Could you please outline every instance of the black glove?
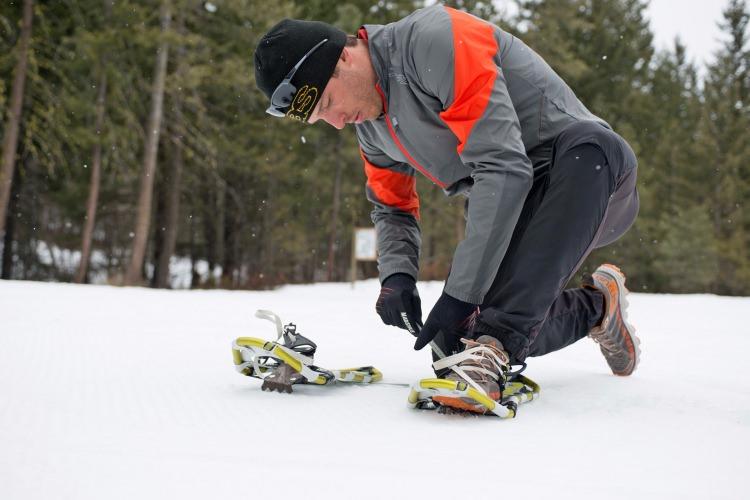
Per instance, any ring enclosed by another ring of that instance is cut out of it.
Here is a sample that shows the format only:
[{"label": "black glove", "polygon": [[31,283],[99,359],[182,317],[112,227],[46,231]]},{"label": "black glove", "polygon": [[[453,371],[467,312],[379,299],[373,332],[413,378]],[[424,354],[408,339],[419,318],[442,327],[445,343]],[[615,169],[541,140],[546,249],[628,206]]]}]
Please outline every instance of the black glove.
[{"label": "black glove", "polygon": [[403,273],[397,273],[390,276],[383,282],[379,296],[376,303],[376,310],[385,324],[396,326],[409,331],[412,335],[417,336],[422,326],[422,320],[421,301],[416,288],[416,281],[410,275]]},{"label": "black glove", "polygon": [[469,333],[473,325],[472,324],[476,317],[477,305],[458,300],[443,292],[428,316],[427,320],[420,332],[414,346],[414,350],[419,350],[432,341],[439,331],[443,331],[447,336],[464,336]]}]

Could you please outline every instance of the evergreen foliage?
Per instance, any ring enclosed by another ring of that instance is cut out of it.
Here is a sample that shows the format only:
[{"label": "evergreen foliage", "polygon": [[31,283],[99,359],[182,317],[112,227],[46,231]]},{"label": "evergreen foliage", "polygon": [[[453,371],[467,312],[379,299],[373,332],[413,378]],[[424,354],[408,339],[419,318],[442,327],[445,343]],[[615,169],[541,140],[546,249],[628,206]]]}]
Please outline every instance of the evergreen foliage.
[{"label": "evergreen foliage", "polygon": [[[155,286],[168,286],[169,261],[191,262],[193,287],[263,288],[288,283],[347,279],[353,227],[370,226],[370,207],[364,196],[365,179],[353,130],[336,131],[325,125],[306,126],[266,116],[266,98],[255,88],[252,53],[258,38],[283,17],[322,20],[353,34],[360,25],[389,23],[428,3],[420,0],[347,0],[333,4],[323,0],[171,0],[172,24],[162,36],[159,20],[160,0],[86,0],[34,3],[34,15],[16,163],[2,249],[2,278],[72,281],[82,244],[95,146],[101,147],[101,174],[88,279],[121,283],[130,260],[157,49],[163,38],[170,46],[149,233],[142,278]],[[633,146],[639,160],[640,215],[633,229],[617,243],[593,253],[582,269],[590,271],[605,259],[623,265],[631,287],[639,291],[750,294],[750,83],[749,12],[746,0],[730,0],[722,22],[723,44],[709,68],[698,68],[689,60],[679,39],[669,51],[655,53],[644,0],[519,0],[519,16],[504,20],[490,1],[457,0],[444,3],[489,19],[512,31],[548,61],[592,111],[605,119]],[[423,228],[422,279],[444,279],[464,229],[463,201],[448,199],[428,181],[418,179]],[[6,121],[20,34],[23,0],[0,2],[0,124]],[[101,126],[96,126],[100,85],[105,85]],[[361,276],[376,276],[374,264],[361,265]]]}]

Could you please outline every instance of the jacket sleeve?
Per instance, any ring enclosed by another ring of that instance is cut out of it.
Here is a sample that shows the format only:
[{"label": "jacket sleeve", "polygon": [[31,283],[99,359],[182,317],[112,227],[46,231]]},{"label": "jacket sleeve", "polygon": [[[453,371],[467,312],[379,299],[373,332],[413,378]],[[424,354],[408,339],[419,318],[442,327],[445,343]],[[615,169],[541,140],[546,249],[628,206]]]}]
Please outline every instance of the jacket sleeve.
[{"label": "jacket sleeve", "polygon": [[419,253],[421,244],[419,220],[419,200],[416,190],[415,170],[405,163],[395,161],[376,149],[368,146],[360,136],[360,151],[367,179],[366,190],[367,198],[375,205],[370,215],[376,228],[379,278],[381,283],[389,276],[396,273],[407,273],[417,281]]},{"label": "jacket sleeve", "polygon": [[533,180],[533,169],[522,142],[520,124],[508,92],[503,72],[499,65],[500,53],[494,26],[466,13],[446,8],[438,22],[427,23],[415,32],[412,46],[413,56],[424,91],[438,98],[442,106],[441,119],[453,132],[457,139],[457,152],[461,161],[472,168],[473,185],[469,199],[465,238],[456,249],[444,291],[457,299],[480,305],[492,284],[509,245],[516,223]]}]

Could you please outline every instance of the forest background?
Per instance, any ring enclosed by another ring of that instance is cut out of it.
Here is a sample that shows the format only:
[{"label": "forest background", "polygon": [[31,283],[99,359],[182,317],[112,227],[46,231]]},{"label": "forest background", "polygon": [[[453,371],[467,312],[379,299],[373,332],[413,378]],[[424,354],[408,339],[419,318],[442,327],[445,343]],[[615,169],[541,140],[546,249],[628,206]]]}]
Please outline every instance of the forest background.
[{"label": "forest background", "polygon": [[[352,128],[339,132],[325,125],[307,126],[266,116],[267,99],[255,86],[251,55],[258,39],[283,16],[327,21],[352,34],[362,23],[381,24],[397,20],[425,4],[418,0],[280,0],[272,2],[261,0],[11,0],[0,3],[0,108],[2,132],[2,163],[0,167],[0,240],[1,278],[142,285],[164,288],[177,286],[258,289],[282,284],[348,280],[353,228],[371,225],[364,189],[365,178]],[[678,39],[670,50],[655,51],[644,0],[518,0],[518,14],[507,19],[489,2],[458,0],[443,3],[478,15],[517,35],[545,58],[592,111],[607,120],[633,147],[639,159],[640,216],[623,239],[592,254],[580,271],[589,271],[606,259],[624,267],[632,290],[648,292],[704,292],[750,296],[750,162],[750,51],[748,47],[748,6],[744,0],[730,0],[723,14],[721,47],[708,67],[695,67]],[[463,205],[420,177],[422,240],[421,279],[445,279],[455,246],[464,234]],[[374,263],[359,266],[360,277],[376,276]]]}]

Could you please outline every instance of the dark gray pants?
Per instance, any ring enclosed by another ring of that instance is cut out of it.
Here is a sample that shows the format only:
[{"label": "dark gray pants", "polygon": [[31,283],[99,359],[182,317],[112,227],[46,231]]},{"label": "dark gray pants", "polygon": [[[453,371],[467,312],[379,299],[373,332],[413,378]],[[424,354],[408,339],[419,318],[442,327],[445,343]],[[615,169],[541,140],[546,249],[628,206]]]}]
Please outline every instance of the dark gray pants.
[{"label": "dark gray pants", "polygon": [[597,291],[582,288],[562,290],[592,250],[610,244],[624,234],[636,218],[639,204],[636,186],[636,157],[627,142],[616,133],[594,122],[578,122],[566,128],[554,141],[549,169],[537,177],[527,198],[507,252],[495,279],[480,308],[473,336],[488,334],[499,338],[515,363],[522,362],[528,356],[540,356],[567,346],[586,336],[589,330],[598,323],[603,313],[603,296]]}]

